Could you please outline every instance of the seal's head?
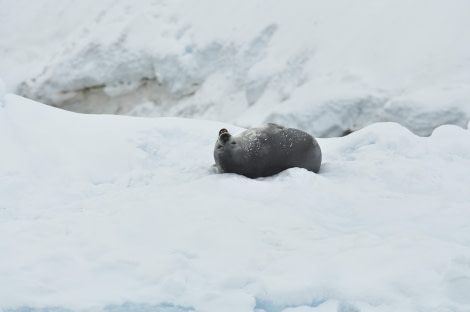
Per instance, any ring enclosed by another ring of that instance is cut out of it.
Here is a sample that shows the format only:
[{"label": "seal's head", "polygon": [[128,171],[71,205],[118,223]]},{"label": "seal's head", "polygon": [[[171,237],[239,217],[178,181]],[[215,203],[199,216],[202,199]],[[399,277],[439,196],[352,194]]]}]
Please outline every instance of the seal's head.
[{"label": "seal's head", "polygon": [[240,148],[240,146],[237,142],[237,136],[233,137],[228,131],[228,130],[224,128],[219,131],[219,136],[216,142],[214,150],[214,158],[217,166],[221,172],[233,172],[234,169],[232,167],[239,165],[240,160],[244,160],[242,156],[243,152]]}]

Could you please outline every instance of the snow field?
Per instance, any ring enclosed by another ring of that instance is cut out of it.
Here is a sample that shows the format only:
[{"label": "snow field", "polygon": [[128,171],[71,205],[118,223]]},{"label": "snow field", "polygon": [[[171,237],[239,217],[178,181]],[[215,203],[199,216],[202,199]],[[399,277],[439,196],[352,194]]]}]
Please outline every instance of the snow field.
[{"label": "snow field", "polygon": [[469,201],[470,131],[456,126],[441,126],[429,137],[419,137],[395,123],[375,124],[342,138],[319,139],[324,161],[319,175],[295,167],[272,177],[254,180],[231,174],[215,174],[211,171],[213,146],[219,129],[225,127],[235,134],[243,130],[225,123],[177,118],[142,118],[104,115],[83,115],[59,110],[8,93],[0,109],[0,199],[0,308],[6,311],[246,311],[268,312],[355,311],[467,311],[470,305]]}]

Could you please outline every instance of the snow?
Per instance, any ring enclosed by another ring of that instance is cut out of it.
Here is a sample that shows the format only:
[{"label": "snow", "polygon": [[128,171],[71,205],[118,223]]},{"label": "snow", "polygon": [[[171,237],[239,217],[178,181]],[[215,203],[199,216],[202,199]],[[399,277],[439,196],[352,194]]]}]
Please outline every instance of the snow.
[{"label": "snow", "polygon": [[235,134],[245,130],[227,123],[180,118],[148,118],[105,115],[85,115],[65,111],[7,93],[0,109],[0,250],[0,308],[4,311],[162,311],[168,312],[205,311],[309,312],[326,311],[467,311],[470,307],[470,229],[468,225],[470,194],[470,131],[453,125],[439,126],[430,137],[419,137],[397,123],[376,123],[342,138],[319,139],[324,159],[319,175],[296,167],[269,178],[251,179],[232,174],[216,174],[211,171],[213,146],[220,128],[224,127]]},{"label": "snow", "polygon": [[76,112],[120,114],[139,116],[172,116],[221,121],[243,127],[252,127],[269,122],[280,122],[287,126],[302,128],[319,137],[330,137],[357,130],[375,122],[386,121],[398,122],[418,135],[427,136],[437,127],[446,123],[465,127],[470,119],[470,42],[467,38],[470,31],[470,2],[461,0],[375,1],[362,0],[352,3],[336,0],[326,3],[319,1],[276,2],[260,0],[224,3],[212,0],[193,2],[182,0],[102,1],[43,0],[32,3],[26,0],[11,1],[2,0],[0,14],[0,72],[8,91]]},{"label": "snow", "polygon": [[[185,312],[309,312],[470,311],[470,303],[470,69],[470,2],[463,0],[310,1],[275,2],[262,0],[229,2],[201,0],[196,3],[183,0],[99,1],[81,0],[0,0],[0,312],[140,311]],[[213,171],[213,148],[220,128],[226,128],[234,135],[271,121],[303,130],[317,137],[324,156],[319,175],[296,167],[267,178],[250,179],[234,174],[218,174]]]}]

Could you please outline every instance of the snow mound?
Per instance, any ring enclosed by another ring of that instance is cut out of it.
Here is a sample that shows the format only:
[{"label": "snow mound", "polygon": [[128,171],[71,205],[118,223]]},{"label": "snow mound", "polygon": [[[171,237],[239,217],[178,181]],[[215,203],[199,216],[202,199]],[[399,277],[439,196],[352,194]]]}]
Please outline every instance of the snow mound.
[{"label": "snow mound", "polygon": [[[470,58],[470,45],[467,39],[470,23],[466,12],[470,11],[468,1],[454,0],[448,2],[420,0],[411,4],[406,0],[378,3],[366,1],[348,5],[342,1],[318,2],[271,3],[266,1],[246,1],[222,4],[213,0],[200,1],[197,5],[184,0],[166,1],[82,1],[78,4],[72,1],[45,0],[36,5],[24,0],[4,3],[0,30],[0,70],[4,73],[8,90],[45,103],[78,112],[121,114],[139,116],[175,116],[217,120],[246,127],[277,121],[306,129],[321,137],[338,136],[379,121],[397,121],[418,135],[430,135],[435,128],[443,124],[454,124],[464,127],[470,119]],[[42,30],[32,35],[32,28]]]},{"label": "snow mound", "polygon": [[0,302],[2,311],[158,311],[173,312],[200,311],[312,312],[317,311],[467,311],[470,307],[470,241],[469,236],[470,130],[450,125],[437,128],[430,137],[418,137],[397,123],[377,123],[342,138],[318,139],[325,159],[319,175],[295,167],[272,177],[255,180],[232,174],[215,174],[211,172],[213,146],[220,128],[225,127],[235,134],[244,129],[222,123],[178,118],[145,118],[71,113],[8,94],[0,111],[0,250]]}]

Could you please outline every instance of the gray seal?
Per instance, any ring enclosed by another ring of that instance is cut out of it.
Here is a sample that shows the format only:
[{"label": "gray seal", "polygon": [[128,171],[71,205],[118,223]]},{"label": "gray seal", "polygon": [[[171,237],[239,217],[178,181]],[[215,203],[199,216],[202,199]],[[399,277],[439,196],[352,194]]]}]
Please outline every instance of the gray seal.
[{"label": "gray seal", "polygon": [[320,146],[313,136],[303,131],[292,128],[288,128],[272,123],[270,123],[265,126],[246,130],[237,135],[233,136],[225,129],[219,130],[219,136],[214,148],[214,153],[215,165],[218,171],[224,173],[234,173],[243,175],[250,178],[267,177],[278,173],[286,169],[296,167],[303,168],[318,173],[320,168],[322,157]]}]

